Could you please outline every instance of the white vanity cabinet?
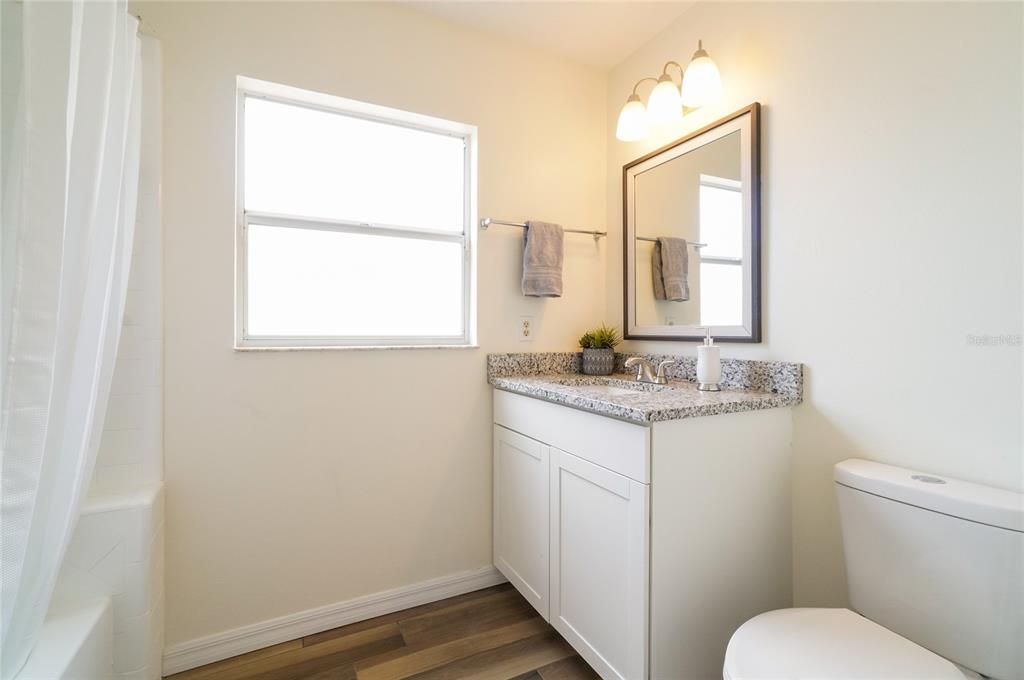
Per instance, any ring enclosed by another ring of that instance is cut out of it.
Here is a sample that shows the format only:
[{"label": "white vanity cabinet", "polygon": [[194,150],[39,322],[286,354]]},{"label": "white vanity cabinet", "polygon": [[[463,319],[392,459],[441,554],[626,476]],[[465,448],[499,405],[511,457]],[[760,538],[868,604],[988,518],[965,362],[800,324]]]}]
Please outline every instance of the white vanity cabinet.
[{"label": "white vanity cabinet", "polygon": [[791,606],[790,511],[789,489],[790,409],[782,408],[654,423],[649,425],[634,424],[513,393],[494,390],[494,562],[498,569],[605,680],[700,680],[720,678],[726,643],[736,627],[759,612]]}]

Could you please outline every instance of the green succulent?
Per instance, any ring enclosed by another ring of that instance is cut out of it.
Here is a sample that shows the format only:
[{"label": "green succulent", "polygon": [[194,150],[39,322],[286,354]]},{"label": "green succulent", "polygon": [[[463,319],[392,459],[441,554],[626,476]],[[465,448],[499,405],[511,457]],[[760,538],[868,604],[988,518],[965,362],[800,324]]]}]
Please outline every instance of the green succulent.
[{"label": "green succulent", "polygon": [[579,346],[584,349],[593,349],[614,348],[621,340],[616,329],[603,324],[598,328],[589,331],[579,338]]}]

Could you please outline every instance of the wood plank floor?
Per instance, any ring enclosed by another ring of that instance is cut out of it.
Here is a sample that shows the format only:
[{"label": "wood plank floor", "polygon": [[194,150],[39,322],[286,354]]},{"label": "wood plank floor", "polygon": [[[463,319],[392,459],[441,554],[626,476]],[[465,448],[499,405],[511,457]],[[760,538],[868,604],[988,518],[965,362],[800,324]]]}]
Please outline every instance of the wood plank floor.
[{"label": "wood plank floor", "polygon": [[403,680],[600,680],[596,674],[509,584],[497,586],[297,639],[168,677],[174,680]]}]

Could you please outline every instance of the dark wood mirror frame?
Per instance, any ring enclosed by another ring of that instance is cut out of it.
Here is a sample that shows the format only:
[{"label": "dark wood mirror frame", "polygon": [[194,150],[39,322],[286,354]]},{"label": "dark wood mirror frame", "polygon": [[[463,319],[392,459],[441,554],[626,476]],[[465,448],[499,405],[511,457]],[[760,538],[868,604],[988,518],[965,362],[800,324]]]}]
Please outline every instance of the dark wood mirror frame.
[{"label": "dark wood mirror frame", "polygon": [[743,336],[714,336],[716,342],[761,343],[761,184],[760,161],[760,104],[755,102],[623,166],[622,193],[623,215],[622,229],[623,237],[623,335],[625,339],[666,341],[701,341],[704,335],[639,334],[630,332],[630,310],[629,297],[634,288],[629,283],[630,267],[629,258],[634,251],[629,240],[634,237],[634,231],[628,228],[629,212],[627,197],[629,170],[674,148],[696,139],[717,128],[736,119],[749,114],[751,122],[749,163],[750,189],[750,261],[751,279],[750,286],[751,304],[750,333]]}]

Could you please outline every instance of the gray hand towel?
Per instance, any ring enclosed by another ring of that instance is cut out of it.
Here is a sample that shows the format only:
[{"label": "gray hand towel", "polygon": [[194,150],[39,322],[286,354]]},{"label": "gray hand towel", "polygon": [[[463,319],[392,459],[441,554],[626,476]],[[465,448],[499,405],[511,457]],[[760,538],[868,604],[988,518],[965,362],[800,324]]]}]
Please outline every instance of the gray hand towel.
[{"label": "gray hand towel", "polygon": [[689,300],[688,271],[688,245],[685,239],[662,237],[655,242],[652,255],[652,267],[654,294],[656,300],[685,301]]},{"label": "gray hand towel", "polygon": [[563,229],[560,225],[534,221],[530,221],[527,226],[523,265],[522,291],[525,296],[542,297],[562,297],[563,236]]}]

